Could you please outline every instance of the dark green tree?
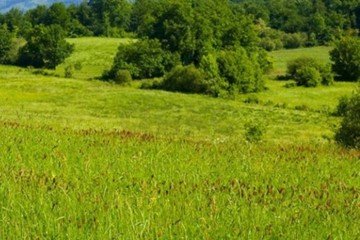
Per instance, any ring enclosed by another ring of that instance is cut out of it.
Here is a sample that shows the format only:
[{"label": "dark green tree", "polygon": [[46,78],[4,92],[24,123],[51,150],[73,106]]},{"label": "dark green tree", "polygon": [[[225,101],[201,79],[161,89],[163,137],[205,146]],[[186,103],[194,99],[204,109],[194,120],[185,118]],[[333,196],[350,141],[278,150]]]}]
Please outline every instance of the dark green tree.
[{"label": "dark green tree", "polygon": [[5,26],[0,26],[0,64],[3,64],[8,62],[9,60],[9,56],[13,46],[12,37],[11,33],[9,32]]},{"label": "dark green tree", "polygon": [[341,80],[350,81],[357,81],[360,77],[360,40],[355,38],[344,38],[337,43],[335,48],[330,52],[331,58],[333,62],[333,67],[332,65],[333,70]]},{"label": "dark green tree", "polygon": [[162,49],[161,45],[159,41],[155,39],[149,40],[140,40],[133,44],[127,45],[120,45],[112,67],[109,72],[105,72],[103,77],[106,79],[115,79],[117,75],[120,70],[128,70],[131,74],[133,79],[138,79],[160,77],[164,75],[168,71],[177,63],[177,55]]},{"label": "dark green tree", "polygon": [[19,50],[19,64],[22,66],[32,66],[38,68],[43,68],[55,69],[56,66],[61,63],[72,53],[73,49],[73,45],[69,44],[65,39],[65,32],[60,26],[56,25],[52,25],[48,27],[41,25],[34,28],[26,38],[27,44]]}]

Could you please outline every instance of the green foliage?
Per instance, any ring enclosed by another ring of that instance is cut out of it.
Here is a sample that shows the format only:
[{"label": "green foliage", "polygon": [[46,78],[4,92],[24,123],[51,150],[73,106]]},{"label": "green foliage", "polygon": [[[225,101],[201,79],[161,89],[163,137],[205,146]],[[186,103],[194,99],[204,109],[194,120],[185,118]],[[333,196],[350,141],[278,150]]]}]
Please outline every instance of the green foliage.
[{"label": "green foliage", "polygon": [[271,51],[279,49],[276,44],[272,39],[268,38],[265,38],[261,39],[261,40],[259,44],[260,47],[263,48],[268,51]]},{"label": "green foliage", "polygon": [[118,70],[115,74],[113,81],[117,84],[126,84],[131,82],[132,81],[132,77],[130,72],[127,70]]},{"label": "green foliage", "polygon": [[73,51],[73,46],[65,41],[65,34],[61,27],[57,25],[52,25],[47,27],[40,25],[33,29],[26,39],[27,42],[25,46],[20,49],[19,56],[19,64],[22,66],[32,66],[37,68],[41,68],[43,67],[51,69],[55,69],[55,67],[64,61]]},{"label": "green foliage", "polygon": [[321,76],[319,71],[316,68],[307,66],[299,69],[298,69],[295,75],[295,81],[296,81],[298,86],[315,87],[321,84]]},{"label": "green foliage", "polygon": [[74,69],[72,65],[67,65],[69,66],[66,66],[64,70],[65,70],[64,77],[67,78],[71,78],[73,77],[73,73]]},{"label": "green foliage", "polygon": [[13,42],[11,33],[8,31],[6,27],[0,25],[0,64],[8,63],[9,61],[11,51],[13,47]]},{"label": "green foliage", "polygon": [[345,114],[344,118],[341,124],[341,126],[338,130],[335,137],[338,142],[348,147],[360,148],[360,120],[359,122],[360,116],[360,89],[346,102],[345,101],[342,103],[340,102],[342,110],[344,110]]},{"label": "green foliage", "polygon": [[337,43],[334,49],[330,52],[331,58],[333,62],[333,70],[341,80],[354,81],[358,80],[360,77],[360,40],[355,38],[343,38]]},{"label": "green foliage", "polygon": [[161,88],[170,91],[174,91],[188,93],[204,93],[206,90],[206,86],[204,82],[204,74],[194,66],[190,65],[185,67],[181,66],[176,67],[170,72],[166,75],[161,85]]},{"label": "green foliage", "polygon": [[187,0],[179,1],[158,1],[153,2],[142,0],[136,2],[134,6],[135,19],[136,19],[134,28],[141,37],[147,37],[151,39],[159,39],[163,47],[173,53],[178,53],[183,65],[194,64],[198,66],[203,56],[211,52],[215,52],[227,47],[242,46],[248,48],[248,51],[257,44],[257,34],[252,19],[240,12],[233,10],[227,0],[200,0],[195,3]]},{"label": "green foliage", "polygon": [[155,39],[150,40],[144,39],[146,40],[141,40],[129,45],[120,45],[112,67],[109,72],[104,73],[104,79],[114,79],[116,74],[118,70],[124,69],[128,70],[131,74],[132,78],[137,79],[160,77],[164,75],[168,71],[177,63],[177,54],[172,54],[165,50],[163,50],[159,41]]},{"label": "green foliage", "polygon": [[320,84],[328,86],[332,84],[334,79],[331,69],[330,65],[324,65],[320,64],[317,60],[311,57],[301,57],[296,59],[289,62],[287,68],[287,74],[296,81],[298,86],[314,87]]},{"label": "green foliage", "polygon": [[348,96],[342,96],[339,100],[339,102],[336,108],[336,111],[334,113],[335,116],[339,116],[344,117],[346,114],[349,108],[349,106],[350,100]]},{"label": "green foliage", "polygon": [[231,86],[241,93],[254,92],[262,90],[264,86],[263,77],[261,73],[262,71],[258,62],[255,56],[248,56],[247,52],[242,48],[238,48],[234,50],[226,50],[222,51],[218,54],[217,61],[219,70],[219,74],[221,78],[228,82],[230,86]]},{"label": "green foliage", "polygon": [[283,44],[284,47],[289,49],[294,48],[298,48],[304,46],[307,40],[307,38],[306,34],[296,33],[292,33],[294,34],[286,34],[284,35],[282,40]]}]

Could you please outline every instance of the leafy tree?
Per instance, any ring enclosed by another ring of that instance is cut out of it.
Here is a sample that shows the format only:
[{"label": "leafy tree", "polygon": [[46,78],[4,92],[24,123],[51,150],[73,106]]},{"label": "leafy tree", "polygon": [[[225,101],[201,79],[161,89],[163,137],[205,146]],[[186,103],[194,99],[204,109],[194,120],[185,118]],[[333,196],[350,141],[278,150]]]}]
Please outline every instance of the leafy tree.
[{"label": "leafy tree", "polygon": [[25,46],[20,49],[19,56],[19,64],[23,66],[32,66],[37,68],[41,68],[43,67],[53,69],[59,64],[63,62],[71,53],[73,50],[73,45],[72,45],[65,41],[65,33],[61,27],[57,25],[52,25],[48,27],[41,25],[34,28],[26,38],[27,42]]},{"label": "leafy tree", "polygon": [[68,12],[64,3],[59,3],[59,2],[51,5],[47,10],[42,23],[48,26],[51,25],[58,25],[62,27],[65,31],[67,30],[70,24],[70,16]]},{"label": "leafy tree", "polygon": [[168,71],[176,64],[177,60],[177,55],[162,49],[160,42],[155,39],[145,40],[141,40],[129,45],[120,45],[112,67],[109,72],[105,72],[103,77],[106,79],[114,79],[118,71],[125,69],[129,71],[134,79],[138,79],[160,77],[164,75]]},{"label": "leafy tree", "polygon": [[13,46],[12,37],[11,33],[7,30],[6,26],[0,26],[0,64],[3,64],[8,62],[10,56],[9,56]]},{"label": "leafy tree", "polygon": [[333,71],[337,74],[339,78],[343,80],[354,81],[358,80],[360,77],[360,40],[355,38],[344,38],[338,42],[335,47],[330,53],[333,63],[332,68],[333,66]]},{"label": "leafy tree", "polygon": [[229,50],[221,51],[218,56],[217,60],[219,71],[220,77],[229,83],[229,85],[236,89],[240,93],[254,92],[262,90],[264,86],[262,71],[258,62],[258,59],[254,58],[257,56],[250,56],[250,58],[244,48],[237,48],[233,50]]},{"label": "leafy tree", "polygon": [[112,36],[114,32],[113,29],[120,29],[127,30],[130,25],[132,6],[129,1],[125,0],[90,0],[88,4],[91,10],[92,18],[92,27],[95,34],[98,35]]}]

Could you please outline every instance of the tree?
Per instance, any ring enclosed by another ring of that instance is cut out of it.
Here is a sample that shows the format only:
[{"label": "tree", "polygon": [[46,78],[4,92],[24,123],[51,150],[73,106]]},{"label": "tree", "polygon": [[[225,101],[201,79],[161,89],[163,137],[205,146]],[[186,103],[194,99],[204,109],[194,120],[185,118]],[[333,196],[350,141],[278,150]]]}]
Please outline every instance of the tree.
[{"label": "tree", "polygon": [[45,16],[44,20],[44,24],[48,26],[51,25],[58,25],[62,27],[66,31],[70,24],[70,16],[68,12],[64,3],[53,3],[48,9]]},{"label": "tree", "polygon": [[13,46],[12,37],[11,33],[9,32],[5,26],[0,26],[0,64],[2,64],[7,63],[9,59],[9,55],[11,51]]},{"label": "tree", "polygon": [[333,64],[332,66],[333,70],[341,80],[354,81],[358,80],[360,77],[360,40],[355,38],[343,38],[337,43],[335,47],[330,53]]},{"label": "tree", "polygon": [[93,32],[97,35],[101,35],[110,36],[114,35],[113,31],[114,29],[121,30],[127,30],[130,25],[132,6],[129,1],[125,0],[90,0],[88,4],[91,10],[92,16],[92,24]]},{"label": "tree", "polygon": [[73,49],[73,45],[69,44],[65,39],[65,32],[60,26],[56,25],[52,25],[48,27],[41,25],[34,28],[26,38],[27,44],[19,50],[19,64],[22,66],[32,66],[38,68],[44,67],[46,68],[55,69],[56,66],[61,63],[72,53]]},{"label": "tree", "polygon": [[176,64],[177,59],[177,55],[162,49],[160,42],[156,39],[152,39],[148,40],[147,39],[141,40],[129,45],[120,45],[112,67],[110,71],[104,73],[104,79],[115,79],[117,74],[119,70],[128,70],[131,74],[134,79],[138,79],[160,77],[164,75],[168,71]]}]

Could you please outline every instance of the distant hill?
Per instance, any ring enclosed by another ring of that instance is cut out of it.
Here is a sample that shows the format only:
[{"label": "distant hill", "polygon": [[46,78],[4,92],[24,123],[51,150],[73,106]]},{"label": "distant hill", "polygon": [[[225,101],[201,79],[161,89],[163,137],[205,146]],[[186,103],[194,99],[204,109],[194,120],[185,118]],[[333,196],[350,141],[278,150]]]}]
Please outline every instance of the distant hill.
[{"label": "distant hill", "polygon": [[4,12],[8,11],[12,8],[17,8],[21,10],[28,10],[28,9],[36,7],[38,5],[50,5],[55,2],[63,2],[66,4],[76,3],[75,4],[82,2],[82,0],[0,0],[0,12]]}]

